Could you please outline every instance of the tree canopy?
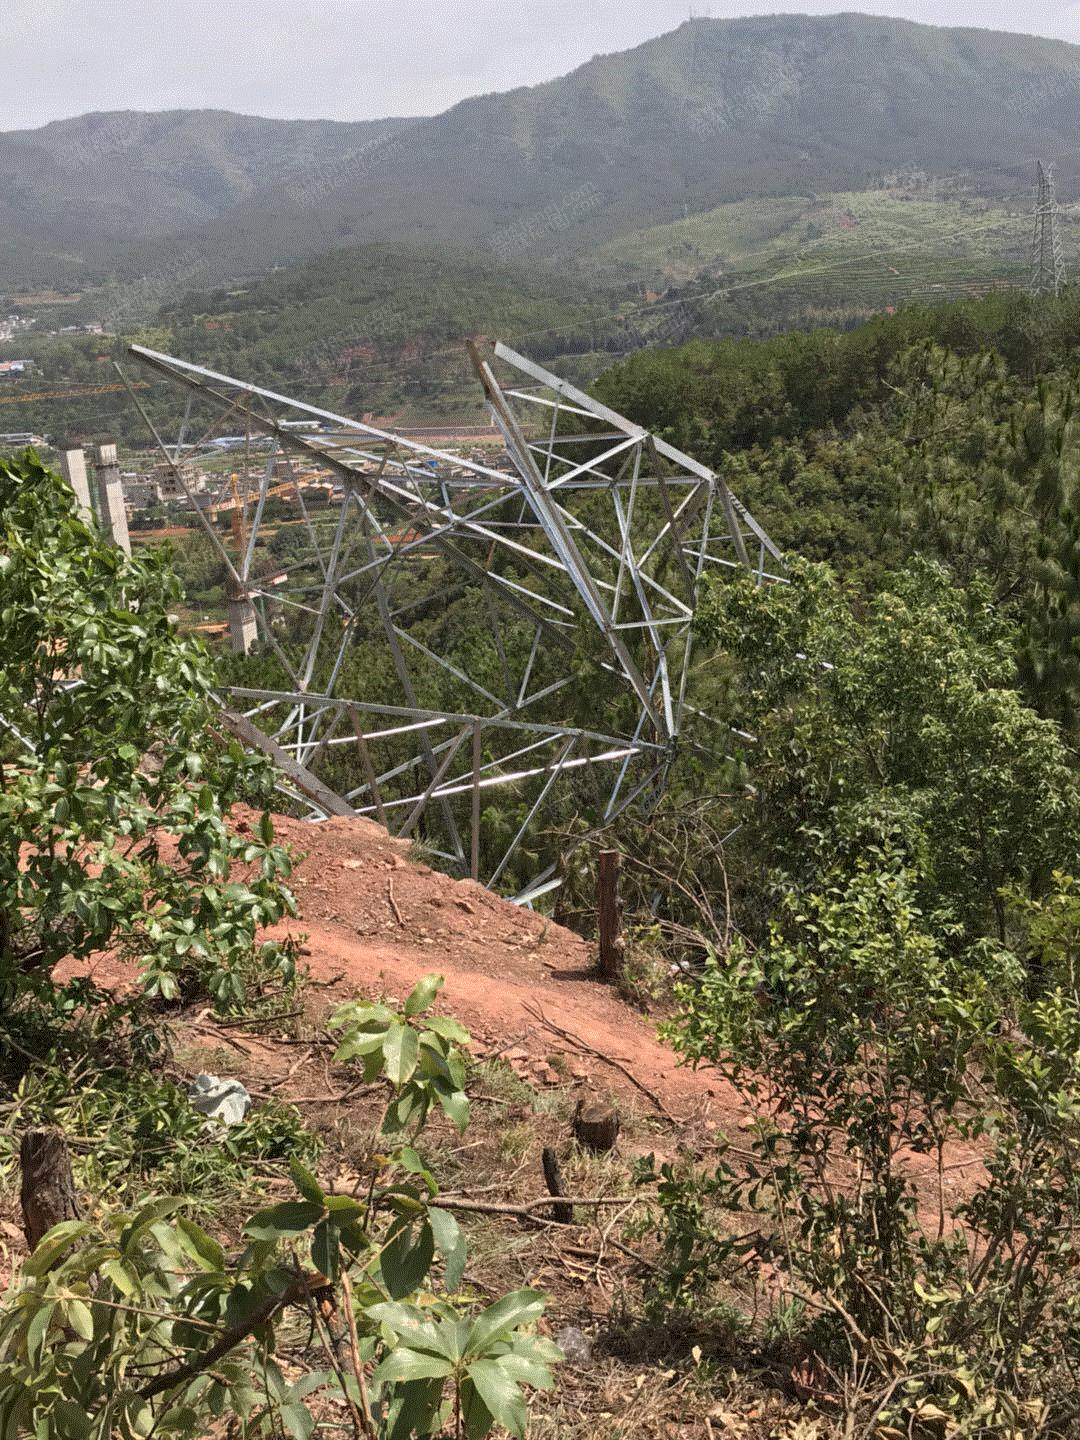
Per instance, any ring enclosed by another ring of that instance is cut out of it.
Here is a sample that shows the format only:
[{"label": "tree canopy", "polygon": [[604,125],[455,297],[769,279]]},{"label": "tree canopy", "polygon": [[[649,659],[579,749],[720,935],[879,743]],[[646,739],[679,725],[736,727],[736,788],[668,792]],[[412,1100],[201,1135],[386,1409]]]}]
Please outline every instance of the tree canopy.
[{"label": "tree canopy", "polygon": [[162,560],[126,557],[79,517],[72,492],[30,453],[0,463],[0,612],[6,654],[0,674],[0,981],[9,1005],[31,978],[47,976],[62,959],[84,960],[106,946],[139,965],[149,992],[174,998],[192,966],[211,975],[211,988],[224,1003],[238,998],[258,932],[290,908],[287,855],[274,842],[269,814],[242,835],[228,817],[233,802],[267,795],[270,771],[216,733],[212,671],[204,651],[178,634],[168,612],[177,588]]},{"label": "tree canopy", "polygon": [[736,844],[757,863],[747,869],[769,887],[810,884],[835,865],[849,866],[866,850],[894,843],[905,847],[926,910],[951,913],[970,939],[990,931],[1005,940],[1003,889],[1016,883],[1038,894],[1053,869],[1067,869],[1077,861],[1076,818],[1080,797],[1069,752],[1056,722],[1038,717],[1016,687],[1013,631],[993,605],[989,586],[977,579],[963,592],[943,565],[915,560],[865,604],[825,567],[795,564],[792,584],[760,589],[748,578],[713,589],[699,616],[699,630],[730,659],[725,713],[739,732],[753,735],[743,752],[750,787]]}]

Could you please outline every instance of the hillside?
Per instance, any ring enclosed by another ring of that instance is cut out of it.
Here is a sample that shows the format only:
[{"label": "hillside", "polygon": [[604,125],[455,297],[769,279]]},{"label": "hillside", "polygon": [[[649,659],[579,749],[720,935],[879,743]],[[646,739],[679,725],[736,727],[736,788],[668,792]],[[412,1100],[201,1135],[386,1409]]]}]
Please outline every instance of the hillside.
[{"label": "hillside", "polygon": [[[571,250],[585,235],[620,233],[746,196],[857,188],[885,170],[920,168],[937,174],[971,172],[986,190],[1011,191],[1028,187],[1032,153],[1056,155],[1074,148],[1080,125],[1080,47],[983,31],[946,30],[856,15],[824,18],[781,16],[730,21],[698,19],[633,51],[597,58],[564,79],[534,88],[468,101],[398,137],[379,151],[361,183],[342,192],[343,216],[375,229],[487,235],[492,228],[520,226],[529,251],[539,254]],[[1062,181],[1072,183],[1076,160],[1062,165]]]},{"label": "hillside", "polygon": [[324,404],[340,405],[346,412],[391,414],[444,413],[464,405],[478,412],[479,394],[464,352],[465,337],[496,333],[526,337],[540,355],[588,346],[591,325],[612,313],[614,300],[591,287],[444,249],[371,244],[339,250],[286,267],[238,291],[190,296],[160,312],[164,347],[198,362]]},{"label": "hillside", "polygon": [[[371,820],[337,818],[319,825],[276,815],[275,832],[298,858],[292,879],[300,914],[279,930],[302,938],[310,978],[329,987],[331,996],[343,999],[360,989],[406,993],[425,974],[435,969],[446,979],[445,1001],[470,1029],[478,1053],[503,1057],[512,1069],[542,1086],[604,1086],[659,1123],[675,1118],[687,1126],[738,1122],[737,1098],[711,1066],[697,1073],[681,1067],[675,1051],[657,1039],[655,1023],[595,975],[595,944],[525,907],[517,907],[470,880],[454,880],[412,857],[408,843],[394,838]],[[620,1066],[629,1066],[645,1090],[635,1085]]]},{"label": "hillside", "polygon": [[[190,273],[208,266],[223,276],[336,245],[401,238],[483,245],[494,258],[564,256],[596,242],[748,197],[859,189],[870,179],[898,170],[965,176],[985,194],[1026,192],[1033,157],[1057,158],[1062,194],[1075,192],[1080,133],[1080,46],[981,30],[950,30],[858,15],[834,17],[779,16],[732,20],[697,19],[632,51],[597,57],[568,76],[540,86],[467,100],[435,118],[373,126],[269,121],[205,112],[159,116],[100,116],[0,138],[0,205],[14,219],[0,264],[0,284],[28,274]],[[131,245],[170,233],[168,245]]]},{"label": "hillside", "polygon": [[[1027,287],[1030,273],[1031,222],[1030,201],[984,198],[958,182],[930,182],[906,174],[858,191],[728,202],[706,212],[616,238],[583,255],[576,269],[585,282],[606,287],[645,286],[649,292],[675,291],[665,305],[674,323],[658,337],[662,342],[711,333],[753,332],[755,320],[790,325],[845,323],[908,301],[969,297],[1003,284]],[[1074,208],[1059,215],[1059,231],[1067,277],[1075,275],[1080,254],[1080,214]],[[695,290],[725,301],[718,326],[690,302]]]},{"label": "hillside", "polygon": [[[611,314],[616,301],[589,282],[530,273],[522,267],[472,261],[456,252],[399,245],[366,245],[298,262],[249,283],[202,292],[193,290],[165,306],[134,334],[153,347],[324,406],[359,415],[372,411],[414,424],[479,410],[479,393],[464,351],[464,338],[484,334],[518,338],[540,357],[591,348],[593,330]],[[145,425],[117,383],[111,360],[124,358],[122,339],[50,333],[43,329],[22,334],[0,350],[0,359],[17,355],[33,362],[33,374],[7,381],[0,396],[0,430],[29,429],[44,435],[118,433],[127,445],[148,441]],[[151,410],[167,436],[178,432],[184,402],[162,386],[152,397]],[[119,307],[132,297],[110,290],[101,296],[102,305]]]},{"label": "hillside", "polygon": [[0,210],[6,221],[0,240],[0,277],[9,284],[78,278],[128,261],[135,265],[147,242],[178,233],[195,233],[267,187],[302,184],[311,167],[339,165],[360,146],[373,144],[409,122],[393,120],[353,124],[325,121],[278,121],[220,111],[199,110],[152,113],[124,112],[93,114],[56,122],[36,130],[0,133]]},{"label": "hillside", "polygon": [[[612,819],[586,766],[546,806],[540,773],[495,758],[471,822],[478,849],[516,834],[523,871],[557,881],[550,915],[510,904],[468,879],[418,809],[389,834],[364,817],[303,820],[279,771],[225,740],[219,699],[236,676],[264,725],[304,643],[328,618],[299,603],[262,652],[221,666],[175,622],[179,592],[165,553],[125,560],[33,453],[0,464],[5,661],[0,680],[0,1406],[10,1433],[109,1440],[118,1432],[200,1440],[226,1432],[412,1440],[529,1434],[535,1440],[1076,1439],[1080,1400],[1080,977],[1080,520],[1080,290],[1056,300],[1008,291],[950,306],[910,306],[857,328],[665,347],[626,359],[600,381],[603,400],[715,466],[785,550],[787,584],[735,567],[693,591],[692,717],[668,751],[662,777]],[[487,537],[508,511],[485,489],[484,565],[454,585],[443,552],[421,569],[411,537],[356,569],[336,660],[378,729],[301,734],[311,767],[368,810],[400,817],[424,779],[465,808],[431,719],[461,717],[466,693],[496,696],[514,641],[498,643],[479,588],[498,562]],[[557,502],[573,536],[595,530],[621,573],[654,515],[697,565],[687,501],[675,512],[626,459],[616,477],[636,511]],[[609,667],[540,640],[530,646],[537,685],[554,676],[568,738],[621,701]],[[412,649],[449,661],[437,704],[373,643],[364,608]],[[232,301],[301,303],[293,274],[175,308],[214,334]],[[269,552],[298,579],[297,529],[349,541],[328,497],[321,514],[277,512]],[[603,984],[594,969],[601,873],[615,871],[622,936]],[[374,762],[368,744],[412,745],[416,722],[433,737],[428,757]],[[428,254],[414,294],[437,305],[440,259]],[[318,663],[307,670],[303,710],[329,697]]]}]

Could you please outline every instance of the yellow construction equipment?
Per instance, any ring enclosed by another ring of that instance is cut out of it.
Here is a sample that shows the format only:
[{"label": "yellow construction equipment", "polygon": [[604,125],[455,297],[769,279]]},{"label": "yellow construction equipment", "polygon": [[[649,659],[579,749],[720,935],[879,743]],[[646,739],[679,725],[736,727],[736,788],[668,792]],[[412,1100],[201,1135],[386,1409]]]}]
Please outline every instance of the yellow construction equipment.
[{"label": "yellow construction equipment", "polygon": [[[230,513],[241,514],[245,503],[256,503],[258,496],[258,491],[250,491],[245,499],[240,493],[236,474],[230,477],[231,498],[218,501],[206,507],[205,513],[215,518]],[[289,480],[270,487],[267,491],[267,498],[287,493],[295,494],[298,487],[296,480]]]}]

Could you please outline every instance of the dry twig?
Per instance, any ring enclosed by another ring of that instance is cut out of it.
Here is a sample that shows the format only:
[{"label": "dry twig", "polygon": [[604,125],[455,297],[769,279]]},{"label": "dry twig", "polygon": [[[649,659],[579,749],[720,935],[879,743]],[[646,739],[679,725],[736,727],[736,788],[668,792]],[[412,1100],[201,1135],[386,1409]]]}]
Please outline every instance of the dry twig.
[{"label": "dry twig", "polygon": [[404,927],[404,921],[400,910],[396,902],[394,894],[392,878],[388,878],[387,889],[388,899],[390,907],[399,926]]},{"label": "dry twig", "polygon": [[346,1305],[346,1315],[350,1340],[351,1356],[359,1392],[362,1412],[369,1434],[375,1434],[375,1426],[368,1396],[364,1371],[359,1351],[358,1335],[353,1305],[351,1281],[347,1269],[343,1267],[341,1275]]},{"label": "dry twig", "polygon": [[620,1061],[590,1045],[579,1036],[557,1025],[546,1017],[538,1004],[534,1005],[526,1002],[524,1008],[549,1030],[558,1035],[584,1053],[589,1054],[621,1072],[667,1118],[677,1124],[683,1123],[663,1103],[655,1093],[635,1076],[631,1070]]},{"label": "dry twig", "polygon": [[[522,1204],[482,1201],[462,1196],[458,1197],[439,1194],[438,1205],[443,1209],[497,1215],[503,1215],[532,1220],[542,1219],[536,1212],[552,1208],[551,1195]],[[648,1203],[648,1196],[595,1196],[591,1197],[560,1197],[560,1201],[569,1206],[595,1207],[615,1205],[627,1206]]]}]

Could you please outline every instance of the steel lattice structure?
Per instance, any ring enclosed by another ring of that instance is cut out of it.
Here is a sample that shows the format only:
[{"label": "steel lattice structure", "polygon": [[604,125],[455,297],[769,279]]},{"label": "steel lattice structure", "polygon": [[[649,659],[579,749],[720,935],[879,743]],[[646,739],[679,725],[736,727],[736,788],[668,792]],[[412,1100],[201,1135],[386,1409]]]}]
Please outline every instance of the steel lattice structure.
[{"label": "steel lattice structure", "polygon": [[1030,292],[1034,295],[1049,293],[1059,297],[1066,283],[1063,250],[1059,224],[1053,165],[1037,163],[1037,175],[1034,196]]},{"label": "steel lattice structure", "polygon": [[[464,458],[135,345],[130,354],[234,428],[271,440],[263,475],[243,496],[242,547],[234,557],[209,519],[202,522],[230,576],[231,608],[253,624],[286,678],[278,690],[238,685],[229,700],[232,728],[278,761],[285,789],[303,797],[316,813],[360,813],[377,817],[399,836],[417,833],[453,869],[505,888],[521,841],[572,779],[592,787],[598,821],[661,792],[673,760],[700,715],[694,703],[694,614],[703,575],[724,567],[749,570],[763,583],[783,577],[780,552],[718,474],[506,346],[498,343],[487,359],[470,346],[473,365],[505,447],[496,462]],[[263,508],[277,468],[293,474],[291,456],[302,456],[333,472],[344,485],[327,519],[317,520],[301,503],[303,552],[290,554],[286,575],[258,575],[259,536],[269,531]],[[450,616],[456,604],[482,623],[483,655],[462,656],[449,625],[436,646],[421,638],[411,620],[420,612]],[[376,639],[396,693],[392,702],[349,692],[350,655],[358,644],[369,654]],[[512,834],[481,846],[482,806],[493,791],[514,819]],[[511,885],[528,902],[560,883],[552,865]],[[357,785],[334,790],[326,776],[346,746]],[[281,637],[281,612],[304,616],[301,641],[290,646]],[[166,453],[183,486],[184,457],[206,444],[206,435]],[[319,423],[318,433],[299,433],[296,420]],[[723,747],[727,737],[716,733],[704,744]]]}]

